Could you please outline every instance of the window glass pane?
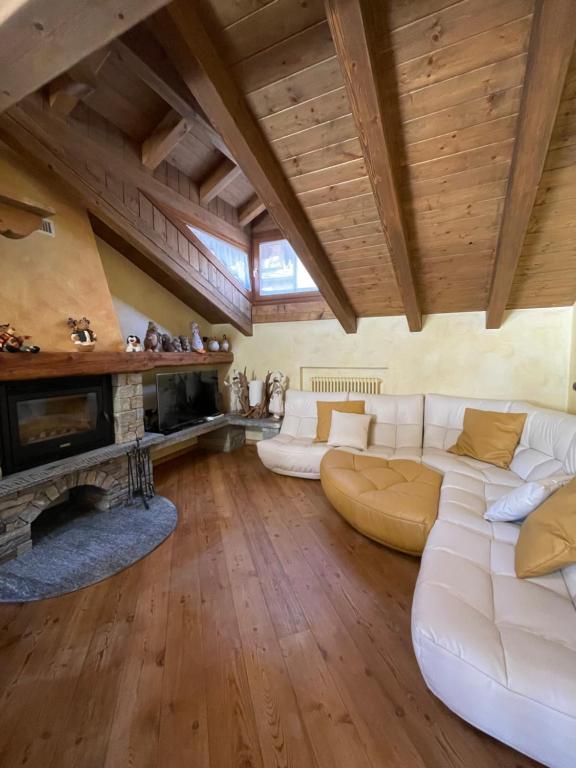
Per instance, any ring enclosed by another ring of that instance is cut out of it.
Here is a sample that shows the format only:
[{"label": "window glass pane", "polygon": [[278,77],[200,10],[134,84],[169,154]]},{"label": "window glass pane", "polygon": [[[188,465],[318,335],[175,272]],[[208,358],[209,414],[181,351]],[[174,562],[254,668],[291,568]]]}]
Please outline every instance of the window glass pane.
[{"label": "window glass pane", "polygon": [[219,262],[225,266],[227,271],[247,290],[251,289],[248,254],[239,248],[221,239],[193,226],[188,225],[189,228],[196,236],[213,254]]},{"label": "window glass pane", "polygon": [[318,291],[317,287],[287,240],[278,240],[260,243],[259,254],[260,286],[260,295],[265,296],[280,294],[298,293],[309,291]]}]

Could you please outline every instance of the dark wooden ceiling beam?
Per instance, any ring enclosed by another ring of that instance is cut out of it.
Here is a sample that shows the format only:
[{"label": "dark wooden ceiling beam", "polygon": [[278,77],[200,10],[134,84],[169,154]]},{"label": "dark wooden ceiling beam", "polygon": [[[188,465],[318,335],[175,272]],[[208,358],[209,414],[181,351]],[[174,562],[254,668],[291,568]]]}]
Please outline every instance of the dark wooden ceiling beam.
[{"label": "dark wooden ceiling beam", "polygon": [[234,162],[234,157],[219,134],[201,112],[199,105],[185,85],[181,77],[156,40],[148,31],[145,26],[139,26],[113,42],[113,48],[121,61],[130,71],[150,88],[176,112],[187,121],[190,128],[198,138],[202,140],[209,146],[213,146]]},{"label": "dark wooden ceiling beam", "polygon": [[190,124],[186,119],[181,117],[178,113],[171,109],[165,116],[154,130],[150,136],[146,138],[142,144],[141,151],[142,164],[150,170],[155,170],[168,156],[190,130]]},{"label": "dark wooden ceiling beam", "polygon": [[251,222],[267,209],[257,196],[252,196],[248,201],[238,208],[238,218],[240,226],[245,226]]},{"label": "dark wooden ceiling beam", "polygon": [[206,204],[222,193],[242,172],[240,168],[232,161],[227,157],[203,179],[199,185],[199,198],[201,203]]},{"label": "dark wooden ceiling beam", "polygon": [[79,102],[94,92],[98,88],[97,76],[111,54],[111,48],[107,47],[95,52],[48,84],[48,102],[51,110],[63,117],[69,115]]},{"label": "dark wooden ceiling beam", "polygon": [[75,0],[23,0],[11,4],[14,8],[0,14],[0,113],[68,70],[83,58],[102,47],[166,4],[167,0],[103,0],[79,3]]},{"label": "dark wooden ceiling beam", "polygon": [[346,332],[353,333],[357,327],[356,315],[339,279],[269,143],[242,93],[233,79],[206,29],[195,4],[182,0],[175,0],[165,12],[154,16],[154,28],[168,55],[172,58],[184,81],[224,140],[285,236],[293,247]]},{"label": "dark wooden ceiling beam", "polygon": [[376,35],[369,15],[376,5],[370,0],[325,0],[327,17],[345,81],[350,102],[376,203],[388,242],[392,265],[410,330],[419,332],[422,328],[422,317],[416,290],[410,256],[409,243],[399,193],[399,185],[394,172],[393,141],[387,123],[385,111],[398,105],[387,106],[382,84],[379,80],[375,51]]},{"label": "dark wooden ceiling beam", "polygon": [[503,320],[545,163],[566,76],[576,40],[576,3],[572,0],[537,0],[532,25],[526,72],[517,124],[517,131],[505,202],[500,227],[486,314],[486,328],[499,328]]}]

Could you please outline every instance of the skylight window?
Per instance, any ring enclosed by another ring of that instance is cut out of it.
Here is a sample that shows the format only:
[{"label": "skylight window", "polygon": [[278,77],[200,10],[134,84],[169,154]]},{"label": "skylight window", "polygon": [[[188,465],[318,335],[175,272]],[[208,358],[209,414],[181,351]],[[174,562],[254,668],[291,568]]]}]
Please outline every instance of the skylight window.
[{"label": "skylight window", "polygon": [[191,225],[187,225],[190,230],[210,251],[220,263],[224,266],[226,270],[245,290],[250,291],[251,286],[249,260],[248,253],[224,240],[208,233]]},{"label": "skylight window", "polygon": [[284,239],[277,239],[260,242],[258,253],[258,272],[259,294],[262,298],[283,295],[301,294],[318,291],[317,287],[288,241]]}]

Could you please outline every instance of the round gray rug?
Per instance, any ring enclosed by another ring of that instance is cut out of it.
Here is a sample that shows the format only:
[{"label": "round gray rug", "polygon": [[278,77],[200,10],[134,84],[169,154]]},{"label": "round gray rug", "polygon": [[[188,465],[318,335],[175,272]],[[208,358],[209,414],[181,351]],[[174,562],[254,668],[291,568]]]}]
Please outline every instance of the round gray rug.
[{"label": "round gray rug", "polygon": [[148,501],[148,510],[140,499],[105,511],[88,510],[41,536],[30,551],[17,558],[0,565],[0,602],[28,602],[57,596],[80,589],[112,576],[147,555],[167,538],[176,527],[178,517],[175,505],[164,497],[156,496]]}]

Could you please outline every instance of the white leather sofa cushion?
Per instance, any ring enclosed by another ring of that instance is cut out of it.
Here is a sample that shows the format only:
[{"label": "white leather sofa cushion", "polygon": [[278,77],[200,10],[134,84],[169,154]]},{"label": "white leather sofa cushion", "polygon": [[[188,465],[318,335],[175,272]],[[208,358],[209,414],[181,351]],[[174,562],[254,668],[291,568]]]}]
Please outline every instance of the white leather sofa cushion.
[{"label": "white leather sofa cushion", "polygon": [[510,471],[491,482],[477,469],[477,477],[457,471],[447,472],[442,487],[438,519],[431,532],[424,553],[413,602],[412,634],[419,665],[430,689],[461,717],[504,742],[550,766],[572,768],[576,748],[576,567],[536,579],[517,580],[514,570],[514,548],[520,527],[511,523],[490,523],[482,518],[488,503],[506,492],[506,483],[523,483],[522,479]]},{"label": "white leather sofa cushion", "polygon": [[524,412],[528,414],[521,438],[509,468],[525,480],[537,480],[561,472],[576,474],[576,416],[562,412],[537,407],[525,402],[517,401],[512,404],[511,410],[515,412]]},{"label": "white leather sofa cushion", "polygon": [[399,458],[420,461],[421,453],[423,422],[423,396],[366,395],[342,393],[316,393],[289,389],[286,394],[285,415],[280,433],[277,437],[259,442],[257,448],[259,456],[266,467],[278,473],[319,480],[321,459],[330,447],[325,443],[314,443],[316,432],[316,402],[321,401],[333,401],[362,400],[366,402],[365,412],[374,416],[370,429],[368,450],[364,453],[390,458]]},{"label": "white leather sofa cushion", "polygon": [[457,397],[433,394],[427,394],[425,400],[424,425],[424,440],[423,445],[424,449],[430,448],[446,450],[455,444],[463,428],[464,413],[467,408],[490,411],[509,412],[512,408],[513,400],[489,400]]}]

